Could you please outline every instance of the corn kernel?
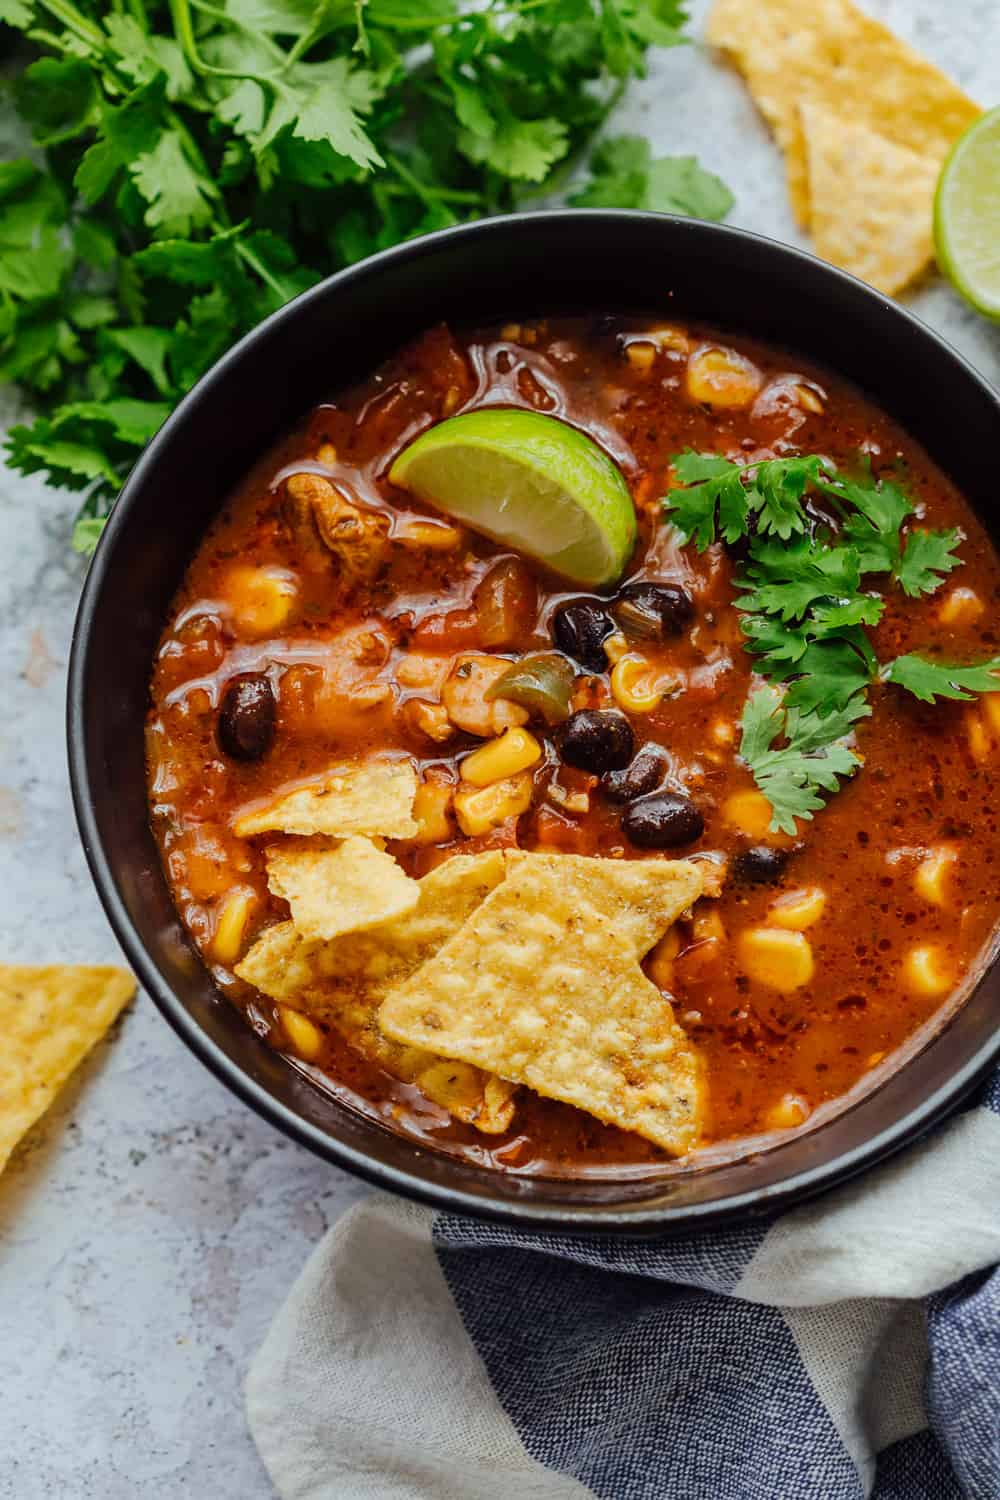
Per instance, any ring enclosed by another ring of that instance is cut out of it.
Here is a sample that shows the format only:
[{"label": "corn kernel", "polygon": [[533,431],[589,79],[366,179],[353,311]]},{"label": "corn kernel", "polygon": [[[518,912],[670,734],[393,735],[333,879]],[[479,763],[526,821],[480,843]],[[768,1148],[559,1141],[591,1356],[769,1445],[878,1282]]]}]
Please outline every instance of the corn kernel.
[{"label": "corn kernel", "polygon": [[700,904],[694,911],[691,925],[692,935],[695,941],[701,942],[711,940],[724,941],[726,937],[725,927],[717,907],[713,904]]},{"label": "corn kernel", "polygon": [[800,932],[783,929],[762,927],[749,929],[740,935],[739,946],[740,961],[747,974],[755,981],[786,993],[799,988],[811,980],[814,970],[813,953],[808,939]]},{"label": "corn kernel", "polygon": [[980,704],[990,730],[994,736],[1000,738],[1000,691],[981,695]]},{"label": "corn kernel", "polygon": [[711,737],[716,744],[723,747],[731,746],[735,740],[735,726],[730,720],[717,719],[711,727]]},{"label": "corn kernel", "polygon": [[297,587],[294,575],[287,570],[275,567],[256,567],[240,564],[230,569],[224,581],[224,593],[230,603],[234,617],[246,632],[259,636],[271,634],[285,624],[295,603]]},{"label": "corn kernel", "polygon": [[643,340],[630,342],[625,349],[626,359],[633,368],[643,373],[650,371],[655,363],[657,351],[653,343]]},{"label": "corn kernel", "polygon": [[973,589],[965,586],[952,588],[938,608],[938,619],[941,624],[950,627],[970,625],[976,622],[984,612],[985,606],[983,601]]},{"label": "corn kernel", "polygon": [[650,663],[638,653],[629,653],[618,660],[613,667],[610,678],[612,695],[615,701],[625,712],[638,713],[650,712],[658,706],[664,695],[663,690],[653,674]]},{"label": "corn kernel", "polygon": [[471,752],[461,763],[460,772],[462,779],[478,787],[485,787],[497,782],[506,780],[535,765],[542,758],[542,750],[538,741],[528,730],[518,727],[510,727],[500,736]]},{"label": "corn kernel", "polygon": [[517,342],[521,340],[522,332],[521,324],[512,322],[504,325],[501,331],[501,338],[506,341],[513,342]]},{"label": "corn kernel", "polygon": [[609,661],[614,664],[623,658],[629,651],[629,644],[625,635],[619,632],[615,632],[604,640],[602,646]]},{"label": "corn kernel", "polygon": [[323,1033],[311,1020],[289,1006],[279,1004],[278,1012],[282,1027],[296,1054],[304,1060],[311,1061],[318,1057],[323,1045]]},{"label": "corn kernel", "polygon": [[750,838],[757,839],[765,837],[769,830],[772,817],[771,805],[760,791],[754,790],[733,793],[723,804],[722,813],[725,822]]},{"label": "corn kernel", "polygon": [[816,923],[822,916],[826,902],[826,893],[818,887],[809,887],[787,893],[776,899],[768,912],[768,920],[771,925],[790,930],[802,931]]},{"label": "corn kernel", "polygon": [[221,964],[232,965],[238,960],[243,950],[246,930],[251,913],[256,903],[256,893],[251,889],[237,886],[225,897],[217,913],[214,932],[211,942],[211,952],[214,959]]},{"label": "corn kernel", "polygon": [[990,736],[978,711],[970,708],[965,713],[965,723],[969,749],[974,759],[978,761],[985,761],[991,753],[992,745]]},{"label": "corn kernel", "polygon": [[518,816],[527,810],[531,802],[533,782],[529,772],[523,772],[509,780],[496,782],[481,788],[468,785],[460,787],[454,798],[455,813],[462,832],[471,838],[484,834],[511,818]]},{"label": "corn kernel", "polygon": [[912,993],[925,996],[938,996],[947,993],[952,987],[952,976],[940,949],[934,945],[924,945],[911,950],[904,961],[903,972],[905,985]]},{"label": "corn kernel", "polygon": [[716,347],[701,350],[688,363],[686,383],[688,394],[694,401],[721,408],[745,407],[752,402],[760,388],[762,380],[759,370],[749,361],[735,351]]},{"label": "corn kernel", "polygon": [[337,451],[334,445],[327,441],[320,445],[315,456],[316,461],[328,467],[334,466],[337,461]]},{"label": "corn kernel", "polygon": [[792,1129],[804,1122],[811,1112],[809,1105],[801,1096],[789,1093],[785,1095],[767,1111],[764,1121],[766,1128],[770,1130]]},{"label": "corn kernel", "polygon": [[418,844],[443,843],[454,837],[451,810],[455,789],[450,783],[438,782],[424,782],[419,785],[415,794],[412,813],[418,825],[418,830],[411,840]]},{"label": "corn kernel", "polygon": [[674,962],[680,950],[680,938],[676,926],[671,926],[650,953],[647,966],[649,976],[654,984],[662,990],[669,991],[673,988]]},{"label": "corn kernel", "polygon": [[461,399],[461,392],[458,386],[454,385],[450,385],[445,394],[442,405],[442,414],[446,416],[454,412],[460,403]]},{"label": "corn kernel", "polygon": [[950,871],[958,856],[954,849],[945,845],[931,851],[916,867],[914,873],[914,885],[918,894],[930,904],[942,907],[947,904],[947,884]]}]

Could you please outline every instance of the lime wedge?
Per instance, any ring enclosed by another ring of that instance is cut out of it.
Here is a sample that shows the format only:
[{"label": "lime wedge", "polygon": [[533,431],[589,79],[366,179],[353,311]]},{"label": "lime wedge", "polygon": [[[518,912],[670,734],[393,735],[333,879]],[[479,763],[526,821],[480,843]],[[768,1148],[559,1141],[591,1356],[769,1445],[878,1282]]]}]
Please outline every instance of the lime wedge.
[{"label": "lime wedge", "polygon": [[574,582],[595,587],[615,582],[625,569],[636,539],[636,516],[631,496],[621,471],[592,439],[560,420],[530,411],[488,408],[447,419],[416,438],[395,461],[389,473],[390,482],[494,540],[511,546]]},{"label": "lime wedge", "polygon": [[978,118],[958,139],[943,167],[936,192],[934,222],[936,252],[939,263],[962,296],[980,312],[992,318],[1000,318],[1000,108],[996,108]]}]

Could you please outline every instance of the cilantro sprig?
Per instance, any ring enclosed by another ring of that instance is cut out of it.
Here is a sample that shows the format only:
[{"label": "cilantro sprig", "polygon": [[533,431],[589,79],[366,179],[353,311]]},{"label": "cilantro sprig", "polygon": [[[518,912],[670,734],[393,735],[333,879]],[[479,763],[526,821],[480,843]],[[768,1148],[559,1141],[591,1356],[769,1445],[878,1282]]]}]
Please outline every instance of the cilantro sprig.
[{"label": "cilantro sprig", "polygon": [[840,778],[852,776],[862,761],[847,742],[856,721],[871,714],[871,708],[857,697],[839,711],[823,716],[815,711],[803,714],[784,706],[781,693],[773,687],[765,687],[748,696],[741,719],[741,754],[773,811],[772,828],[794,835],[797,818],[809,819],[825,804],[821,792],[831,793],[837,790]]},{"label": "cilantro sprig", "polygon": [[868,691],[876,681],[894,684],[926,703],[1000,690],[1000,657],[974,666],[949,665],[912,653],[880,665],[867,631],[880,623],[887,597],[870,586],[873,579],[912,598],[933,594],[961,561],[955,552],[963,537],[957,529],[934,531],[910,525],[918,510],[900,486],[860,469],[856,475],[841,474],[824,456],[806,455],[739,465],[716,455],[688,451],[672,458],[674,472],[683,487],[670,491],[664,503],[670,521],[702,551],[719,538],[731,543],[746,540],[746,557],[736,602],[748,650],[756,657],[755,668],[771,685],[749,695],[743,714],[740,753],[772,807],[773,828],[794,833],[797,818],[809,819],[861,761],[853,745],[854,725],[870,714]]},{"label": "cilantro sprig", "polygon": [[[0,164],[0,379],[17,382],[39,409],[38,419],[13,431],[7,453],[13,466],[85,493],[76,542],[86,551],[138,452],[170,408],[229,345],[270,312],[339,267],[411,236],[514,208],[560,188],[631,79],[643,75],[649,46],[671,47],[683,41],[683,0],[426,0],[140,0],[109,6],[100,0],[0,0],[0,22],[25,33],[35,54],[12,89],[14,102],[44,160]],[[723,218],[732,200],[723,185],[689,158],[654,160],[646,141],[619,136],[595,151],[579,201]]]}]

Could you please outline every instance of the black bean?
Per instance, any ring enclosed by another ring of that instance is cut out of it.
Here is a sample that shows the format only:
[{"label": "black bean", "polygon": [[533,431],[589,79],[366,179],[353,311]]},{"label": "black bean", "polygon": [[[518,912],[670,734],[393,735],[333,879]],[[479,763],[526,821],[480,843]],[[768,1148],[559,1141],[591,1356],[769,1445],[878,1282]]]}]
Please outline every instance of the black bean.
[{"label": "black bean", "polygon": [[651,637],[675,636],[681,633],[694,614],[694,605],[690,595],[681,586],[641,582],[622,587],[612,608],[625,633]]},{"label": "black bean", "polygon": [[630,802],[655,790],[663,781],[668,765],[668,759],[661,747],[652,742],[648,742],[639,751],[629,766],[624,769],[610,772],[602,779],[602,788],[608,800],[615,803],[625,803]]},{"label": "black bean", "polygon": [[558,750],[564,762],[577,768],[599,774],[627,766],[632,759],[634,748],[633,730],[625,716],[617,710],[580,710],[570,716],[560,728],[556,740]]},{"label": "black bean", "polygon": [[579,600],[561,606],[555,613],[552,620],[553,641],[559,650],[576,661],[588,672],[603,672],[608,664],[602,642],[615,631],[614,621],[608,613],[593,601]]},{"label": "black bean", "polygon": [[734,861],[734,878],[750,883],[761,884],[774,882],[782,876],[788,857],[788,851],[775,849],[767,846],[755,846],[740,853]]},{"label": "black bean", "polygon": [[219,744],[223,751],[234,760],[248,761],[259,759],[271,748],[275,734],[276,704],[274,692],[268,677],[260,673],[249,673],[232,679],[227,686],[220,707],[217,730]]},{"label": "black bean", "polygon": [[639,847],[664,848],[690,843],[700,837],[704,828],[703,816],[692,800],[683,794],[664,791],[658,791],[632,802],[623,815],[622,826],[629,839]]}]

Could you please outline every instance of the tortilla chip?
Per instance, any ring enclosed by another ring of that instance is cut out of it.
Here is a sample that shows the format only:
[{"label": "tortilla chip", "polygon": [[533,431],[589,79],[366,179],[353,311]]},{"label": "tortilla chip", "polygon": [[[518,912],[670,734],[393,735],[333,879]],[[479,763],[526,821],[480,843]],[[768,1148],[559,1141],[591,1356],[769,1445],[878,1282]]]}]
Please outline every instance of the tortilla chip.
[{"label": "tortilla chip", "polygon": [[419,899],[419,883],[407,876],[395,860],[363,836],[352,836],[339,845],[316,847],[314,840],[297,840],[267,851],[268,884],[271,891],[289,902],[295,929],[306,938],[330,940],[343,933],[365,930],[412,910]]},{"label": "tortilla chip", "polygon": [[417,786],[416,772],[409,761],[374,761],[361,765],[333,770],[320,780],[298,788],[261,807],[257,806],[235,817],[233,830],[239,838],[274,831],[297,835],[323,834],[341,838],[357,835],[408,838],[416,834],[418,826],[411,814]]},{"label": "tortilla chip", "polygon": [[129,972],[112,966],[0,966],[0,1031],[4,1041],[0,1050],[0,1171],[20,1138],[45,1111],[66,1080],[136,992],[136,982]]},{"label": "tortilla chip", "polygon": [[[940,169],[952,143],[981,111],[977,105],[940,71],[881,24],[866,16],[847,0],[816,0],[807,6],[800,0],[716,0],[707,25],[707,40],[731,53],[786,156],[789,192],[797,218],[804,228],[811,223],[805,143],[798,104],[815,104],[852,123],[866,126],[892,143],[912,150]],[[842,211],[849,213],[856,180],[842,182]]]},{"label": "tortilla chip", "polygon": [[[863,124],[847,123],[815,104],[802,104],[801,113],[808,164],[812,238],[818,255],[892,296],[925,272],[934,261],[932,230],[933,204],[939,165],[874,133]],[[845,212],[845,186],[850,183],[850,212]]]},{"label": "tortilla chip", "polygon": [[426,1049],[402,1046],[384,1036],[378,1024],[377,1010],[389,989],[409,976],[462,926],[468,916],[504,877],[504,856],[497,849],[472,856],[454,856],[418,881],[419,899],[413,911],[364,932],[346,934],[329,943],[303,938],[290,921],[266,930],[236,969],[238,976],[276,1000],[292,1004],[335,1027],[359,1052],[400,1079],[417,1085],[436,1103],[486,1133],[506,1130],[513,1113],[513,1086],[491,1078],[476,1068],[445,1060]]},{"label": "tortilla chip", "polygon": [[[389,992],[380,1011],[381,1028],[389,1037],[467,1062],[579,1108],[604,1121],[635,1132],[678,1155],[696,1144],[703,1116],[704,1092],[700,1059],[675,1022],[671,1006],[638,967],[638,959],[701,891],[701,874],[694,865],[655,860],[621,862],[572,856],[524,856],[511,862],[509,877],[474,911],[460,931],[406,981]],[[628,911],[629,887],[638,905],[634,917]]]},{"label": "tortilla chip", "polygon": [[550,854],[508,850],[505,856],[510,872],[529,866],[533,873],[531,879],[542,901],[547,888],[560,886],[564,880],[572,882],[574,922],[606,927],[623,939],[638,959],[650,949],[670,924],[702,894],[706,872],[703,862],[658,859],[614,860],[562,853]]}]

